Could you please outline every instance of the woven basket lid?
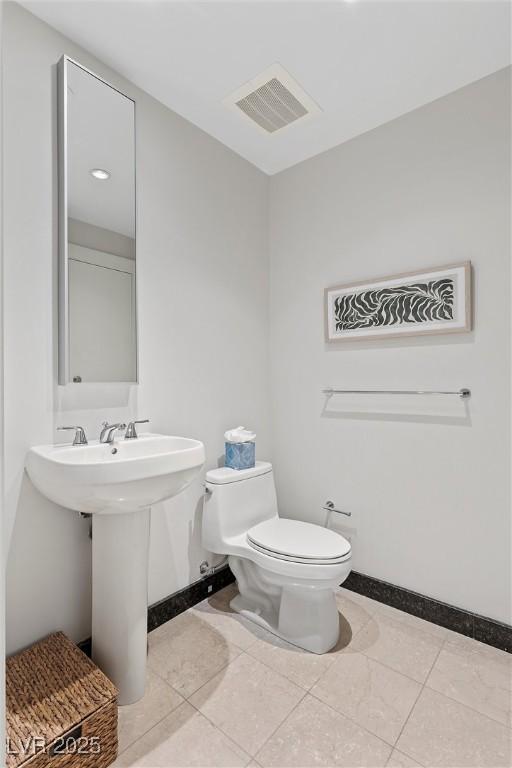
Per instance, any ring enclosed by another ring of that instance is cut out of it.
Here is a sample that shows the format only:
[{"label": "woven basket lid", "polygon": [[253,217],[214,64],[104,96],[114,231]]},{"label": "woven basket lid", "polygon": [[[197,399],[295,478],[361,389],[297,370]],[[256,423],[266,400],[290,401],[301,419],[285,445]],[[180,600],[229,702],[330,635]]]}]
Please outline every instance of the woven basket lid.
[{"label": "woven basket lid", "polygon": [[32,738],[43,739],[46,747],[57,738],[78,725],[86,718],[106,704],[117,698],[117,691],[114,685],[84,653],[61,632],[57,632],[24,651],[8,658],[6,662],[6,726],[8,743],[15,754],[7,754],[7,766],[14,768],[27,760],[32,754],[23,754],[20,745],[26,745]]}]

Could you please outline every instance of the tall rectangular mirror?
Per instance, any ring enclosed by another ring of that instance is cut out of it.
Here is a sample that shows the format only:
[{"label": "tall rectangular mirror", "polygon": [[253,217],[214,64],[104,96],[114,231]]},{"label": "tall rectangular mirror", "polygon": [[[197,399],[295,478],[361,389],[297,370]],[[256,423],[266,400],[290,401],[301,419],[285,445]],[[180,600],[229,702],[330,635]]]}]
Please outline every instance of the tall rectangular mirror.
[{"label": "tall rectangular mirror", "polygon": [[135,105],[134,101],[67,56],[63,56],[58,65],[59,79],[59,383],[112,382],[137,382],[136,256],[135,177]]}]

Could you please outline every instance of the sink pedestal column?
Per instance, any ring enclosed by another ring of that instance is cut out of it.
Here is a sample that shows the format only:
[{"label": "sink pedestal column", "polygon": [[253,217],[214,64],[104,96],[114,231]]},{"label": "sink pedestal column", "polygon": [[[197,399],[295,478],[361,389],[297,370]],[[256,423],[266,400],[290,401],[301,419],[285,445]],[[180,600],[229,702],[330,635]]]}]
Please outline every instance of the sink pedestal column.
[{"label": "sink pedestal column", "polygon": [[95,662],[115,684],[119,691],[118,703],[122,705],[133,703],[144,696],[147,648],[147,623],[149,528],[150,509],[131,513],[95,514],[92,519],[92,657]]}]

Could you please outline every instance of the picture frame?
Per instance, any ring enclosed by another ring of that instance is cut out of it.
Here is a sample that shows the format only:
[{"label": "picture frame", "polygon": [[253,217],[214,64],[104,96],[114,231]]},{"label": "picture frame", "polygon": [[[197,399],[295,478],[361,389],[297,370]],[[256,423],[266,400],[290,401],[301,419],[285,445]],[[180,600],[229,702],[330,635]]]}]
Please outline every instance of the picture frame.
[{"label": "picture frame", "polygon": [[324,290],[325,339],[328,344],[355,340],[360,341],[424,335],[469,332],[472,328],[472,269],[470,260],[453,264],[332,286]]}]

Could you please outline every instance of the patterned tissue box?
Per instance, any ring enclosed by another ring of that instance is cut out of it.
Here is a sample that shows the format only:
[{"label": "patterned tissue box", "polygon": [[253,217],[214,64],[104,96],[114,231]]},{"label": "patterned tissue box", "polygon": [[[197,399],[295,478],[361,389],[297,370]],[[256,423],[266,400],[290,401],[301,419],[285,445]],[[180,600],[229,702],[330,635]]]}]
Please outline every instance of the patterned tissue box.
[{"label": "patterned tissue box", "polygon": [[247,469],[255,466],[255,442],[233,443],[229,443],[225,442],[225,466],[237,470]]}]

